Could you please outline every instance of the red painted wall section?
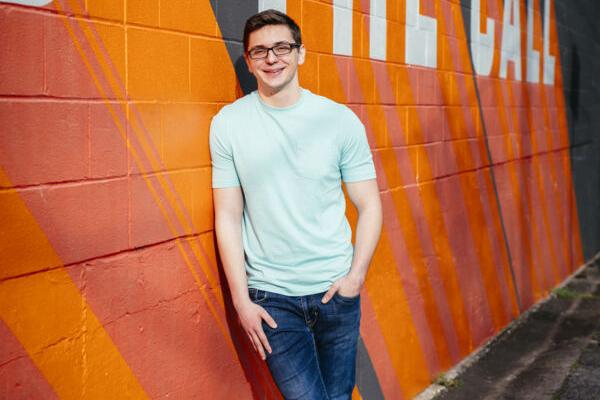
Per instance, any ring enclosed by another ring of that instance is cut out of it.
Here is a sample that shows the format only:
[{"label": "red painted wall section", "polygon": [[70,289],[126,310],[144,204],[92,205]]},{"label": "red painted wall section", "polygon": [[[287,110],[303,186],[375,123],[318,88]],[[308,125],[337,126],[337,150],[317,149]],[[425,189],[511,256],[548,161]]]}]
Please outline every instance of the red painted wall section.
[{"label": "red painted wall section", "polygon": [[[280,399],[263,362],[256,356],[238,324],[215,248],[208,133],[211,119],[220,108],[243,94],[226,42],[227,13],[215,12],[210,1],[170,2],[131,0],[59,0],[40,6],[0,2],[0,244],[0,398],[153,398]],[[551,16],[550,53],[556,57],[555,82],[550,85],[500,77],[503,2],[494,0],[481,1],[489,17],[495,19],[494,61],[490,75],[474,75],[460,2],[445,0],[418,1],[420,16],[436,20],[436,67],[415,64],[408,59],[407,28],[411,0],[347,1],[348,19],[341,23],[331,1],[290,0],[278,2],[301,26],[308,55],[299,75],[304,87],[348,105],[364,122],[375,163],[384,209],[384,229],[363,291],[361,339],[367,359],[360,366],[355,398],[368,398],[375,388],[387,398],[412,398],[438,376],[477,349],[538,301],[583,264],[569,156],[569,144],[555,19]],[[385,3],[384,61],[372,55],[372,11]],[[350,48],[342,51],[333,38],[350,20]],[[535,49],[543,50],[542,11],[536,10]],[[521,31],[525,32],[525,4],[521,1]],[[233,2],[216,0],[216,7],[232,7]],[[349,206],[348,217],[354,225],[357,212]]]}]

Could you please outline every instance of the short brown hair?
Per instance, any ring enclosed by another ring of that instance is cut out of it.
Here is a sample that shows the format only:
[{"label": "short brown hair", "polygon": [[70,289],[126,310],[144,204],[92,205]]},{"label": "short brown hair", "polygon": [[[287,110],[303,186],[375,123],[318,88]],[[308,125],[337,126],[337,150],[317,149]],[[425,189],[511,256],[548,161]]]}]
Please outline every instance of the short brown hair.
[{"label": "short brown hair", "polygon": [[298,44],[302,44],[301,33],[299,27],[294,20],[287,15],[279,11],[273,9],[269,9],[256,14],[247,19],[245,26],[243,39],[244,51],[248,50],[249,37],[251,33],[268,25],[285,25],[290,29],[294,42]]}]

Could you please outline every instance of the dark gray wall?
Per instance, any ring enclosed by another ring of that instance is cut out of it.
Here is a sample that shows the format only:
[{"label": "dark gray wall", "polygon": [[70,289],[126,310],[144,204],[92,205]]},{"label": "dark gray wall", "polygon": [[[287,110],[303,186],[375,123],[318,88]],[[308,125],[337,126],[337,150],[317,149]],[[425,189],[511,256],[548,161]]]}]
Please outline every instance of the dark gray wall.
[{"label": "dark gray wall", "polygon": [[561,61],[570,138],[572,167],[584,255],[587,260],[600,251],[600,24],[600,2],[596,0],[556,0],[555,2]]}]

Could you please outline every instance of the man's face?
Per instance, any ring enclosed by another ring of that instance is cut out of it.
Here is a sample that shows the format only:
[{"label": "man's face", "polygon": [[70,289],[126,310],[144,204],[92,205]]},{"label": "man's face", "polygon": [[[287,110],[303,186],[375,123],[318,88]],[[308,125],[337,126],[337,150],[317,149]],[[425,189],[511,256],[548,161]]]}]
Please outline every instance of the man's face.
[{"label": "man's face", "polygon": [[[276,56],[273,51],[268,51],[266,59],[250,59],[247,53],[245,56],[249,70],[256,78],[260,90],[273,93],[283,90],[297,82],[297,67],[304,62],[305,50],[303,46],[297,49],[292,49],[291,54]],[[258,47],[269,48],[283,42],[294,43],[290,29],[285,25],[268,25],[251,33],[248,39],[248,50]]]}]

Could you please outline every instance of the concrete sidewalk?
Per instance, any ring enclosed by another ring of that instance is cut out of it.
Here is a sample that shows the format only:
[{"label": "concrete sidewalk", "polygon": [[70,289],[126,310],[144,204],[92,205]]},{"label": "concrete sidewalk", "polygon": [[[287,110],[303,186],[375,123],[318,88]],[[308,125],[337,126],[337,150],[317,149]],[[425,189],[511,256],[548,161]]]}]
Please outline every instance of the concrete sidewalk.
[{"label": "concrete sidewalk", "polygon": [[523,400],[576,400],[600,400],[600,260],[597,256],[595,261],[581,270],[564,286],[555,290],[550,298],[523,316],[476,355],[440,378],[416,399],[453,400],[506,399]]}]

